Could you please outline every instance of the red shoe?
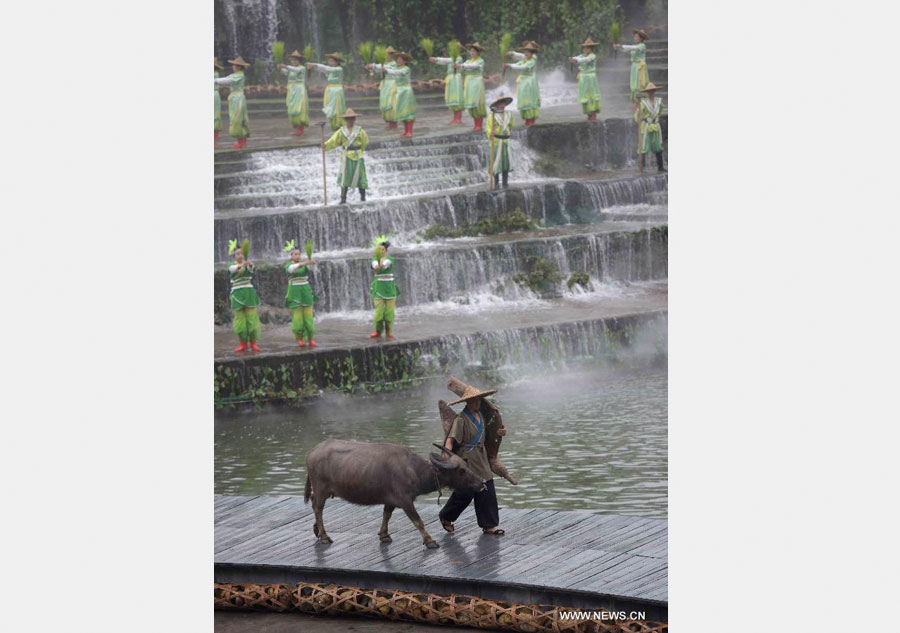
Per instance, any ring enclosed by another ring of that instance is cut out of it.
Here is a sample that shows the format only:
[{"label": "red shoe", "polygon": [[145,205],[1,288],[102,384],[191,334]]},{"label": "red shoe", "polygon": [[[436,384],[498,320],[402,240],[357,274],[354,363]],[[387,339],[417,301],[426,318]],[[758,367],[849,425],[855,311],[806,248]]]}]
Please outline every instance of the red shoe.
[{"label": "red shoe", "polygon": [[368,336],[371,338],[379,338],[381,335],[377,332],[373,332]]},{"label": "red shoe", "polygon": [[243,148],[242,147],[241,142],[242,141],[238,140],[230,147],[235,150]]},{"label": "red shoe", "polygon": [[248,349],[248,345],[246,341],[242,341],[238,347],[234,349],[234,352],[237,353],[246,351]]},{"label": "red shoe", "polygon": [[396,121],[392,121],[390,122],[389,122],[386,129],[397,129],[398,127],[397,123]]},{"label": "red shoe", "polygon": [[218,143],[219,131],[214,131],[214,143]]},{"label": "red shoe", "polygon": [[241,147],[243,148],[247,148],[247,137],[243,137],[245,138],[241,139]]},{"label": "red shoe", "polygon": [[261,351],[257,344],[255,340],[250,342],[250,348],[255,352],[259,352]]},{"label": "red shoe", "polygon": [[304,132],[304,128],[302,126],[294,129],[294,132],[291,134],[294,136],[302,136]]},{"label": "red shoe", "polygon": [[298,339],[297,341],[297,345],[300,347],[304,347],[306,344],[302,339]]},{"label": "red shoe", "polygon": [[309,339],[308,343],[310,347],[317,347],[317,345],[313,339]]},{"label": "red shoe", "polygon": [[473,131],[483,131],[483,123],[484,117],[480,117],[482,118],[476,118],[475,121],[475,125],[473,129]]},{"label": "red shoe", "polygon": [[403,137],[412,137],[413,135],[412,131],[413,121],[404,121],[404,132],[400,135]]},{"label": "red shoe", "polygon": [[392,340],[394,340],[394,336],[391,334],[387,334],[387,339]]}]

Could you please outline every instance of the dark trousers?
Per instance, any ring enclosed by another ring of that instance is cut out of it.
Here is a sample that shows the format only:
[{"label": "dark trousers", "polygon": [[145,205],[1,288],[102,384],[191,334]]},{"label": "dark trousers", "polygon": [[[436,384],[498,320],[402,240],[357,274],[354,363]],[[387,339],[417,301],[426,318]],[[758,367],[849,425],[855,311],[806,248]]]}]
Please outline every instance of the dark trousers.
[{"label": "dark trousers", "polygon": [[493,479],[486,481],[486,490],[475,493],[454,490],[447,502],[438,515],[441,520],[455,522],[468,505],[474,500],[475,510],[478,525],[482,528],[492,528],[499,525],[499,509]]},{"label": "dark trousers", "polygon": [[[508,187],[508,172],[502,172],[502,183],[503,187]],[[494,174],[494,182],[496,188],[500,185],[500,180],[501,174]]]}]

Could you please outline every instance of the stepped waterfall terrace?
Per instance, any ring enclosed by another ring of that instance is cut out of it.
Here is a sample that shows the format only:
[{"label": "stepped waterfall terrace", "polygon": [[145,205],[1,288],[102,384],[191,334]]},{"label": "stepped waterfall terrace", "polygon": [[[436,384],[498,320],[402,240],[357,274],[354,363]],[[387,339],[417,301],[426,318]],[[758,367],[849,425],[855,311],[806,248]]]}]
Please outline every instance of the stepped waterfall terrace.
[{"label": "stepped waterfall terrace", "polygon": [[[529,261],[537,259],[551,263],[565,280],[575,273],[589,273],[589,289],[597,290],[597,284],[667,279],[667,227],[621,222],[499,235],[483,238],[450,240],[442,243],[429,242],[395,249],[393,253],[402,307],[437,302],[470,303],[474,297],[487,294],[499,299],[515,301],[534,297],[530,289],[514,281],[514,276],[527,270]],[[369,292],[372,276],[370,264],[372,254],[368,249],[348,252],[339,257],[329,257],[313,267],[310,276],[314,291],[321,296],[315,310],[320,314],[368,309],[371,303]],[[271,265],[259,265],[254,278],[262,303],[280,307],[283,301],[287,280],[282,261]],[[228,270],[223,268],[215,272],[215,299],[220,312],[227,306],[230,284]],[[552,284],[542,295],[553,296],[563,291],[564,284]]]}]

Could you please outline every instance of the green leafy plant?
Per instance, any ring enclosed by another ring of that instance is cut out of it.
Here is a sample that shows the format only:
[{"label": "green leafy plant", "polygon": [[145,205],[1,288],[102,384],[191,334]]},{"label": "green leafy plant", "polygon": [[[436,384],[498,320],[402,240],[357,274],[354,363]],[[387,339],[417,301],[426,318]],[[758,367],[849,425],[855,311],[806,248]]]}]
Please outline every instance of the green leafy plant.
[{"label": "green leafy plant", "polygon": [[361,58],[366,65],[372,62],[375,46],[374,42],[370,41],[366,41],[359,44],[358,51]]},{"label": "green leafy plant", "polygon": [[281,41],[277,41],[273,43],[272,48],[273,61],[276,66],[282,63],[284,54],[285,42]]},{"label": "green leafy plant", "polygon": [[577,284],[587,289],[590,281],[590,275],[585,272],[573,272],[570,276],[567,282],[567,287],[571,289]]},{"label": "green leafy plant", "polygon": [[538,256],[527,256],[525,264],[525,271],[516,273],[513,277],[513,281],[517,283],[528,287],[535,292],[540,292],[548,290],[563,280],[564,277],[559,272],[557,264],[551,260]]},{"label": "green leafy plant", "polygon": [[449,227],[442,225],[432,225],[425,229],[422,236],[426,240],[466,237],[471,237],[481,235],[489,235],[507,232],[533,230],[539,227],[538,223],[530,218],[519,208],[509,213],[493,218],[486,218],[471,224],[466,223],[453,227]]},{"label": "green leafy plant", "polygon": [[311,259],[312,258],[313,246],[313,240],[308,238],[305,242],[305,249],[307,257],[307,259]]},{"label": "green leafy plant", "polygon": [[456,38],[448,43],[448,54],[451,59],[455,62],[457,58],[461,55],[462,51],[462,45]]},{"label": "green leafy plant", "polygon": [[374,47],[373,51],[375,59],[377,63],[382,65],[386,63],[387,49],[386,45],[379,44]]},{"label": "green leafy plant", "polygon": [[428,38],[421,38],[419,42],[419,46],[425,53],[427,57],[432,57],[434,52],[434,43],[432,39]]},{"label": "green leafy plant", "polygon": [[245,259],[249,258],[250,248],[250,244],[249,239],[245,238],[241,244],[241,250],[243,255]]},{"label": "green leafy plant", "polygon": [[307,44],[304,48],[303,53],[308,63],[309,62],[313,62],[317,61],[317,57],[310,44]]}]

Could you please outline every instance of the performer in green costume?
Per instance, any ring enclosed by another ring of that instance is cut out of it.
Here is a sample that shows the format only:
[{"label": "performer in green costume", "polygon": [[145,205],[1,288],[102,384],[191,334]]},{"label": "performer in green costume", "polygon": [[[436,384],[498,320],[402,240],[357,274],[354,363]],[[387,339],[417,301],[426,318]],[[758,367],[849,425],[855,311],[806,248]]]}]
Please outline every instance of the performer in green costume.
[{"label": "performer in green costume", "polygon": [[393,260],[388,254],[390,243],[383,236],[376,239],[376,252],[371,264],[375,274],[371,288],[371,295],[373,299],[375,331],[370,334],[370,338],[379,338],[384,330],[388,339],[393,339],[392,328],[395,312],[396,299],[398,295],[393,274]]},{"label": "performer in green costume", "polygon": [[[261,304],[252,282],[253,263],[244,257],[244,249],[238,248],[234,251],[235,261],[229,268],[231,280],[231,289],[230,302],[234,317],[233,324],[233,330],[240,340],[240,346],[233,351],[238,352],[246,351],[249,345],[253,351],[260,351],[257,341],[261,333],[261,328],[257,308]],[[236,240],[229,245],[233,251]]]},{"label": "performer in green costume", "polygon": [[462,113],[465,108],[463,85],[463,76],[457,69],[456,65],[461,65],[463,60],[461,56],[457,56],[455,60],[450,57],[430,57],[429,62],[447,66],[447,73],[444,80],[445,88],[445,103],[454,115],[449,124],[462,124]]},{"label": "performer in green costume", "polygon": [[629,45],[613,44],[614,48],[624,50],[629,52],[631,61],[630,84],[631,99],[636,105],[639,100],[641,91],[643,91],[649,80],[646,67],[646,46],[645,42],[649,39],[649,35],[644,31],[640,29],[632,29],[634,45]]},{"label": "performer in green costume", "polygon": [[455,67],[463,69],[464,79],[464,104],[474,121],[473,131],[482,131],[484,118],[486,114],[485,101],[485,92],[483,76],[484,72],[484,59],[480,56],[484,49],[477,41],[467,45],[470,58],[468,62],[460,64],[455,64]]},{"label": "performer in green costume", "polygon": [[307,69],[303,64],[305,57],[300,51],[296,50],[289,54],[293,65],[278,64],[283,74],[288,75],[288,82],[286,104],[291,123],[294,128],[293,135],[298,136],[302,135],[306,126],[308,126],[310,121],[308,105],[308,95],[305,82],[307,73]]},{"label": "performer in green costume", "polygon": [[342,65],[345,61],[338,52],[327,55],[328,65],[313,63],[308,63],[306,68],[317,70],[326,75],[327,83],[323,97],[323,111],[330,124],[333,131],[340,129],[343,124],[342,116],[346,110],[346,105],[343,87],[343,70]]},{"label": "performer in green costume", "polygon": [[501,97],[491,104],[490,108],[491,112],[487,118],[486,133],[491,145],[489,157],[493,157],[493,164],[488,166],[494,180],[494,187],[499,186],[501,174],[503,188],[508,187],[508,174],[510,170],[510,161],[508,144],[511,130],[514,124],[513,114],[504,108],[513,101],[511,97]]},{"label": "performer in green costume", "polygon": [[579,68],[578,77],[578,99],[583,109],[583,113],[587,115],[588,120],[596,120],[596,116],[601,108],[601,95],[596,73],[596,56],[593,49],[599,44],[588,38],[582,45],[583,55],[568,58],[570,62],[577,63]]},{"label": "performer in green costume", "polygon": [[395,55],[398,51],[389,45],[386,50],[386,59],[384,65],[377,64],[368,66],[373,68],[384,69],[382,80],[379,85],[379,106],[383,119],[387,124],[385,129],[397,129],[397,124],[393,110],[393,100],[394,88],[396,81],[394,77],[386,72],[387,68],[394,69],[398,68],[395,59]]},{"label": "performer in green costume", "polygon": [[364,128],[355,125],[357,114],[351,107],[340,117],[346,123],[335,132],[324,144],[326,151],[341,147],[341,156],[338,175],[338,181],[341,188],[341,204],[346,203],[348,188],[358,188],[361,202],[366,200],[367,181],[365,168],[364,151],[370,142]]},{"label": "performer in green costume", "polygon": [[524,53],[509,51],[508,55],[517,60],[515,64],[504,63],[504,68],[509,68],[519,73],[517,80],[517,91],[516,95],[517,107],[524,121],[526,126],[534,125],[539,115],[541,100],[536,74],[536,66],[537,60],[535,55],[540,49],[534,41],[529,41],[523,47]]},{"label": "performer in green costume", "polygon": [[302,347],[306,345],[305,338],[310,347],[317,347],[313,338],[314,334],[313,303],[319,298],[311,289],[308,278],[310,266],[316,263],[314,259],[308,258],[305,262],[301,262],[301,251],[298,247],[290,251],[291,261],[285,264],[285,270],[288,276],[288,286],[284,306],[290,308],[292,317],[291,330],[295,337],[298,346]]},{"label": "performer in green costume", "polygon": [[643,173],[645,157],[648,152],[655,153],[658,171],[662,172],[666,171],[663,164],[663,149],[660,123],[660,119],[664,106],[662,98],[656,97],[655,92],[658,88],[650,81],[644,88],[647,96],[641,99],[635,112],[634,117],[635,121],[639,123],[639,139],[638,156],[639,172]]},{"label": "performer in green costume", "polygon": [[232,149],[242,149],[247,147],[247,139],[250,134],[249,121],[245,96],[243,91],[245,82],[244,69],[250,65],[239,55],[236,59],[227,61],[232,65],[233,73],[226,77],[213,79],[216,85],[226,85],[230,87],[230,93],[228,98],[229,114],[229,134],[237,141],[232,145]]},{"label": "performer in green costume", "polygon": [[366,67],[378,70],[383,70],[386,74],[394,79],[394,85],[392,91],[392,116],[396,122],[404,122],[404,131],[400,136],[405,137],[412,137],[417,108],[416,100],[411,85],[411,69],[408,64],[412,57],[408,53],[401,51],[395,51],[396,67],[391,69],[388,65],[370,64]]},{"label": "performer in green costume", "polygon": [[[218,85],[214,85],[214,143],[218,141],[219,133],[221,129],[221,111],[222,107],[221,98]],[[214,79],[219,79],[219,70],[224,70],[224,66],[219,63],[217,57],[214,57]]]}]

